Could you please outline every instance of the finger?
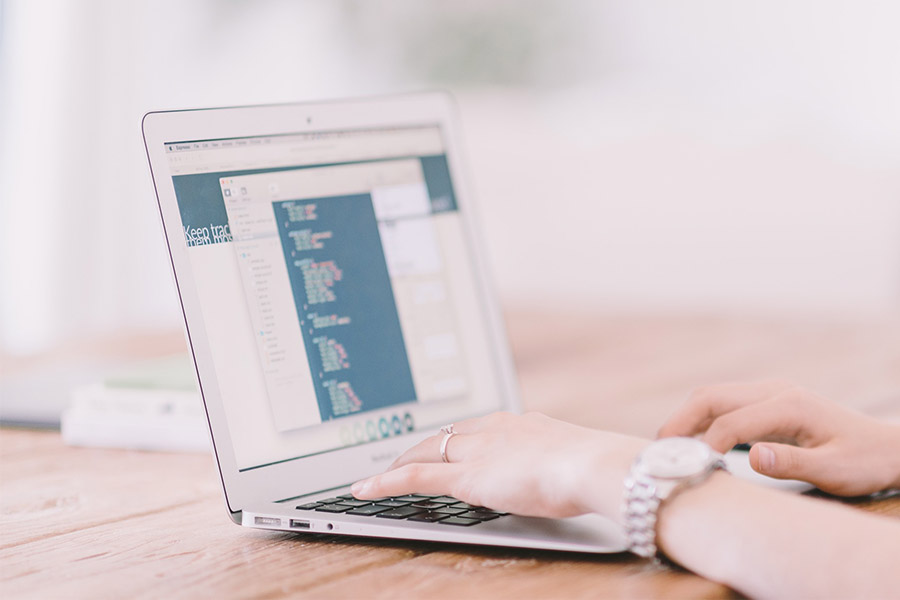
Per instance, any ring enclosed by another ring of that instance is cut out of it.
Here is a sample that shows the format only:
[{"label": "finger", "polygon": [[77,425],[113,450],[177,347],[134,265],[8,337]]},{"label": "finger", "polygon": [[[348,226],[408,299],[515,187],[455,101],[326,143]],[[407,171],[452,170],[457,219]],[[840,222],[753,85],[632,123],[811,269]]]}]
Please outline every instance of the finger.
[{"label": "finger", "polygon": [[796,479],[818,484],[827,473],[832,466],[828,460],[827,454],[819,448],[805,448],[784,444],[767,442],[754,444],[751,448],[749,455],[751,467],[758,472],[771,477],[781,479]]},{"label": "finger", "polygon": [[369,499],[400,496],[413,493],[445,495],[453,495],[455,483],[460,477],[466,468],[459,464],[429,463],[415,463],[406,465],[400,468],[380,474],[353,484],[351,491],[356,498],[363,499]]},{"label": "finger", "polygon": [[692,436],[705,431],[718,417],[738,409],[770,398],[793,386],[789,383],[778,381],[766,381],[762,382],[721,384],[701,387],[693,391],[688,399],[663,425],[658,432],[657,437]]},{"label": "finger", "polygon": [[[445,434],[441,434],[429,437],[401,454],[391,465],[388,470],[393,470],[412,463],[424,463],[443,462],[440,450]],[[469,447],[471,442],[471,436],[464,434],[456,434],[449,439],[445,450],[449,462],[459,462],[465,460],[467,455],[465,449]]]},{"label": "finger", "polygon": [[751,443],[776,437],[789,440],[796,440],[800,437],[808,417],[797,403],[778,402],[778,397],[772,400],[743,407],[716,418],[706,431],[702,439],[717,451],[724,452],[741,443]]}]

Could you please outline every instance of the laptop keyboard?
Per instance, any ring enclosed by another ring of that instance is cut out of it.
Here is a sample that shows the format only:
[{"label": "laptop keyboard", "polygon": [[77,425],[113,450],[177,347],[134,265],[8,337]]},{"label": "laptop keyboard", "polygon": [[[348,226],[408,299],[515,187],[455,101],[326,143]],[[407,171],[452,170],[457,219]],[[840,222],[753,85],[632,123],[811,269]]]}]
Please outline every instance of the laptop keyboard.
[{"label": "laptop keyboard", "polygon": [[471,526],[498,518],[508,514],[471,505],[448,496],[433,496],[416,494],[372,500],[358,500],[348,494],[296,506],[297,510],[309,510],[326,513],[335,513],[419,522],[434,522],[446,525],[459,526]]}]

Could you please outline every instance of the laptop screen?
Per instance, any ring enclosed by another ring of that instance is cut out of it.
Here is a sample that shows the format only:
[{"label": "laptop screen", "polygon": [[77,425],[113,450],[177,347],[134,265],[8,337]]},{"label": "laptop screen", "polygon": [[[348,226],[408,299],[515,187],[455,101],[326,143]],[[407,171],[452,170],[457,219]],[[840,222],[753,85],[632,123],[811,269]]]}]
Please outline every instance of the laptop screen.
[{"label": "laptop screen", "polygon": [[471,253],[457,203],[440,128],[433,126],[167,142],[165,146],[211,353],[238,466],[242,471],[435,427],[466,415],[484,414],[500,407],[499,379],[487,336],[485,314],[476,286]]}]

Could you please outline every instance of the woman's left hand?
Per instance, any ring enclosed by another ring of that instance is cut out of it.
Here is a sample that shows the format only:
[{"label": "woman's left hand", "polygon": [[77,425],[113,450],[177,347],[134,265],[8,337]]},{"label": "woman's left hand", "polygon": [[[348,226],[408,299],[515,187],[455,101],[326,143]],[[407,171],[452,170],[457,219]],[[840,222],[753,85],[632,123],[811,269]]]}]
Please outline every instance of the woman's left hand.
[{"label": "woman's left hand", "polygon": [[428,438],[399,457],[387,472],[356,483],[352,488],[353,495],[361,499],[392,497],[413,493],[449,495],[471,504],[521,515],[547,517],[568,517],[590,512],[599,512],[618,519],[623,481],[634,458],[648,442],[638,438],[590,429],[562,422],[538,413],[531,413],[521,416],[505,413],[494,414],[457,423],[453,427],[458,433],[449,440],[446,451],[449,462],[443,464],[440,453],[443,432]]}]

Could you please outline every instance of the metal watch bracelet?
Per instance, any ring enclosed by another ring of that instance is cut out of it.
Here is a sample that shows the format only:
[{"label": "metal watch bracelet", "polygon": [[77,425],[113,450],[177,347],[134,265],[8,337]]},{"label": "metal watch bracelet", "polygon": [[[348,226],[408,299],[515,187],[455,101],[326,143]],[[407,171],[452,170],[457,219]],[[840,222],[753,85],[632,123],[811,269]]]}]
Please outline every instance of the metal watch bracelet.
[{"label": "metal watch bracelet", "polygon": [[720,458],[709,465],[704,471],[680,480],[675,488],[664,498],[660,498],[657,491],[657,479],[634,468],[624,480],[625,487],[622,510],[624,519],[624,528],[628,544],[628,550],[641,557],[655,559],[658,553],[656,541],[657,533],[656,529],[658,509],[661,503],[672,498],[685,489],[700,484],[718,470],[727,470],[725,463]]}]

